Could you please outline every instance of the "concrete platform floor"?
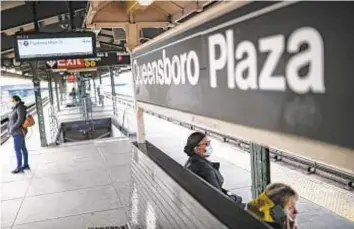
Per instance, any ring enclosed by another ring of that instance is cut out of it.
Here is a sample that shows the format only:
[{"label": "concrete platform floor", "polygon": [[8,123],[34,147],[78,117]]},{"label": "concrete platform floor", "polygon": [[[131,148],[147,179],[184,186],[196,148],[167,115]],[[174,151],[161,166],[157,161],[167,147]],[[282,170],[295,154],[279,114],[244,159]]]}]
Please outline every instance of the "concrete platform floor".
[{"label": "concrete platform floor", "polygon": [[28,229],[51,228],[55,229],[64,228],[76,229],[97,226],[118,226],[127,223],[127,216],[125,211],[128,204],[129,187],[128,183],[130,176],[129,162],[131,158],[130,143],[128,139],[117,139],[113,141],[92,141],[88,143],[61,147],[33,150],[31,141],[28,141],[30,152],[30,163],[33,170],[14,175],[10,173],[16,159],[12,156],[4,161],[5,155],[12,155],[10,143],[1,147],[1,224],[1,228]]}]

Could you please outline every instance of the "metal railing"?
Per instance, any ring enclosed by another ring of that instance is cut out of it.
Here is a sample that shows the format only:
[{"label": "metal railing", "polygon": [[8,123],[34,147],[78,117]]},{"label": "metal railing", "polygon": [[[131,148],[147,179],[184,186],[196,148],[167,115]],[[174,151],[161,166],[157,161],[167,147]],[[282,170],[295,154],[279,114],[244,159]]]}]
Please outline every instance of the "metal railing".
[{"label": "metal railing", "polygon": [[[7,114],[7,115],[3,115],[1,118],[1,129],[0,144],[2,144],[8,140],[10,136],[10,134],[8,128],[8,116],[10,114],[10,110]],[[35,102],[34,102],[27,105],[27,113],[32,115],[36,113],[36,107]],[[45,105],[49,102],[49,101],[48,97],[46,97],[42,99],[42,104]]]},{"label": "metal railing", "polygon": [[57,136],[59,128],[58,115],[58,110],[56,105],[52,105],[54,106],[50,106],[48,111],[49,119],[50,138],[50,143],[55,143],[56,141]]},{"label": "metal railing", "polygon": [[132,98],[128,96],[118,94],[113,99],[111,95],[110,98],[115,100],[115,104],[113,106],[114,115],[117,117],[117,121],[119,126],[120,126],[120,131],[129,136],[135,135],[134,130],[134,126],[130,125],[135,122],[132,119],[132,118],[134,114],[133,109],[134,107]]},{"label": "metal railing", "polygon": [[[336,181],[342,183],[346,185],[350,188],[354,188],[354,174],[310,159],[305,157],[302,157],[296,154],[289,152],[282,151],[277,149],[271,148],[270,151],[271,157],[277,162],[282,161],[289,164],[293,164],[300,165],[310,174],[316,173],[321,176],[323,176],[322,172],[326,173],[325,177],[328,178],[334,177]],[[145,110],[145,113],[149,114],[184,127],[188,128],[192,130],[198,130],[210,135],[214,136],[237,147],[242,150],[249,153],[250,151],[250,146],[251,142],[246,140],[237,138],[230,136],[224,135],[208,129],[206,129],[196,125],[184,122],[153,112],[154,111]],[[134,114],[134,100],[132,97],[118,94],[114,98],[116,102],[125,106],[126,108],[123,113],[123,119],[122,123],[124,128],[124,118],[127,119],[125,116],[129,111]],[[113,98],[110,94],[107,98]],[[329,174],[332,177],[328,177]]]}]

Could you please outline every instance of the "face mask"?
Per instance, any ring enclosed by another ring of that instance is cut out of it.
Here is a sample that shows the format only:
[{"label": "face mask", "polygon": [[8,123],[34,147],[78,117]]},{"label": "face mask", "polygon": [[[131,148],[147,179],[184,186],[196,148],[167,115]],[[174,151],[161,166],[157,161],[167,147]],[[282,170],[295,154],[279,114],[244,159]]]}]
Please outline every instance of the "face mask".
[{"label": "face mask", "polygon": [[295,228],[297,225],[295,219],[292,218],[289,210],[285,209],[284,210],[284,211],[288,218],[289,222],[290,229],[291,228]]},{"label": "face mask", "polygon": [[206,148],[206,152],[204,153],[207,157],[211,156],[211,155],[213,151],[213,149],[211,145],[209,144]]}]

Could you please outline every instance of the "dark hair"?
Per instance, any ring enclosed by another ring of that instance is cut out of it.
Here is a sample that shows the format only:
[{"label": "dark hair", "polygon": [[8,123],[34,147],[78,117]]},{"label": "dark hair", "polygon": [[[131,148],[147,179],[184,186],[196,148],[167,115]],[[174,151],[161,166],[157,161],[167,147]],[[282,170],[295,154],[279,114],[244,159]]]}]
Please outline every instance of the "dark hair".
[{"label": "dark hair", "polygon": [[21,98],[19,96],[15,95],[11,97],[13,98],[12,99],[16,101],[17,102],[22,102]]},{"label": "dark hair", "polygon": [[201,142],[206,135],[204,133],[198,132],[194,132],[188,137],[187,142],[184,148],[184,151],[189,157],[193,155],[194,153],[194,148],[199,144],[200,140]]},{"label": "dark hair", "polygon": [[289,186],[285,184],[279,183],[275,183],[268,186],[265,191],[267,195],[276,205],[280,205],[283,209],[291,196],[298,196],[298,195],[294,189]]}]

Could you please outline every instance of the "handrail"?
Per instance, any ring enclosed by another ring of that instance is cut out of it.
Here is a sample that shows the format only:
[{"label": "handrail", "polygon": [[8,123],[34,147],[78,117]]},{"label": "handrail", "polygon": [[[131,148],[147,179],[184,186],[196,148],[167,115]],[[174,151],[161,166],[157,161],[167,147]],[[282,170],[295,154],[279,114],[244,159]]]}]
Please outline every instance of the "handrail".
[{"label": "handrail", "polygon": [[[303,164],[307,166],[307,173],[316,173],[317,170],[325,172],[338,178],[344,179],[348,187],[354,188],[354,174],[316,161],[308,158],[302,157],[293,153],[283,151],[276,149],[270,149],[270,152],[273,158],[277,161],[288,160],[293,163]],[[234,137],[221,134],[193,124],[182,122],[166,116],[147,110],[144,112],[170,122],[176,123],[182,126],[192,129],[199,130],[207,134],[215,136],[221,138],[225,142],[232,143],[242,150],[249,153],[250,144],[251,142],[243,139],[239,139]],[[134,108],[134,101],[133,97],[118,94],[115,98],[116,101],[129,107]]]},{"label": "handrail", "polygon": [[[8,114],[11,112],[8,112],[6,117],[2,118],[1,121],[1,130],[0,141],[0,145],[1,145],[8,140],[10,136],[9,133],[7,125],[8,125]],[[35,112],[36,114],[36,109],[35,102],[27,106],[27,113],[33,115]],[[46,104],[49,102],[49,98],[47,97],[46,97],[42,99],[42,104]]]}]

